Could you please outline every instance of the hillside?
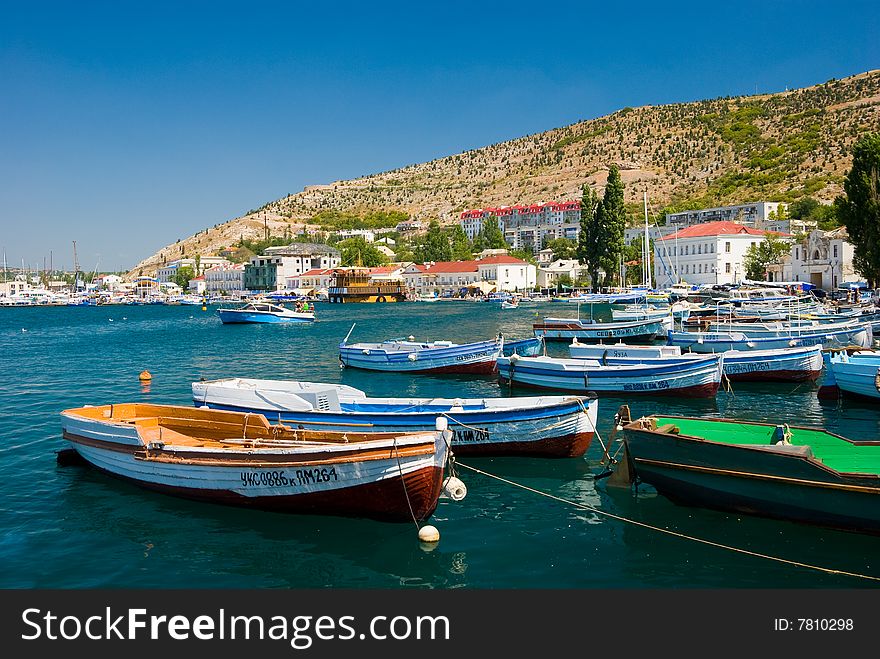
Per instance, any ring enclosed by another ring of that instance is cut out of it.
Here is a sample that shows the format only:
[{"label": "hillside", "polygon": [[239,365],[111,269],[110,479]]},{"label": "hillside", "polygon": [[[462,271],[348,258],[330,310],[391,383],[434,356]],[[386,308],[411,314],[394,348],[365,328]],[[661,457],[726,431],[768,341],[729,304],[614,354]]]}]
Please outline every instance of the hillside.
[{"label": "hillside", "polygon": [[880,130],[880,71],[873,71],[807,88],[766,95],[731,97],[688,103],[621,109],[613,114],[416,165],[346,181],[310,186],[299,193],[276,200],[249,214],[215,226],[165,248],[136,265],[131,274],[155,272],[158,264],[185,256],[213,253],[241,239],[262,237],[265,224],[276,237],[294,233],[320,212],[362,213],[373,210],[398,210],[419,218],[437,217],[444,223],[454,222],[464,208],[578,198],[584,182],[599,189],[604,186],[608,165],[615,163],[621,168],[628,202],[637,203],[646,189],[652,206],[696,207],[759,200],[793,200],[805,194],[830,200],[842,191],[842,181],[850,162],[850,147],[861,133]]}]

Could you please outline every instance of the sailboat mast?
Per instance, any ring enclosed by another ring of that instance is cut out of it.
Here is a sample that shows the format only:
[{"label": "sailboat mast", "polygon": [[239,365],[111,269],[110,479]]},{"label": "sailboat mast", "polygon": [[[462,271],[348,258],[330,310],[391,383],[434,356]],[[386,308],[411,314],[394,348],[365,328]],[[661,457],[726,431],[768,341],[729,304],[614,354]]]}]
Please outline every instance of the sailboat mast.
[{"label": "sailboat mast", "polygon": [[649,289],[651,286],[650,262],[649,249],[649,231],[648,222],[647,199],[647,193],[645,190],[644,195],[644,208],[645,226],[643,252],[644,254],[644,275],[643,282]]}]

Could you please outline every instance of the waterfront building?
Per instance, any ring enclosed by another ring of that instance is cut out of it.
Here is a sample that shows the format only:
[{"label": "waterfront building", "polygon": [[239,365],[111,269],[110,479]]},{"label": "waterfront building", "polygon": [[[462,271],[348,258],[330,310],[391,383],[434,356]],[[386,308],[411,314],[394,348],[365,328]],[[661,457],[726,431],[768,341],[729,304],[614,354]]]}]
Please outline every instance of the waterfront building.
[{"label": "waterfront building", "polygon": [[522,291],[534,288],[536,281],[536,269],[534,265],[505,254],[499,254],[475,260],[444,262],[430,262],[423,264],[411,264],[404,269],[402,276],[409,291],[416,294],[451,293],[458,295],[468,291],[488,292],[492,290],[505,291]]},{"label": "waterfront building", "polygon": [[769,266],[767,270],[767,280],[773,282],[805,282],[827,291],[834,289],[848,282],[862,281],[863,279],[853,265],[854,247],[848,240],[848,235],[844,226],[830,231],[814,230],[792,244],[790,253],[785,258],[782,263]]},{"label": "waterfront building", "polygon": [[283,290],[287,279],[314,269],[333,268],[340,264],[341,258],[339,250],[324,244],[314,243],[292,243],[291,245],[267,248],[262,255],[253,257],[245,267],[244,276],[244,286],[246,290]]},{"label": "waterfront building", "polygon": [[231,263],[227,259],[219,256],[199,256],[198,261],[198,268],[195,258],[184,258],[169,262],[158,269],[157,278],[161,282],[168,282],[173,281],[179,270],[184,267],[191,267],[196,277],[204,274],[205,270],[218,265],[222,265]]},{"label": "waterfront building", "polygon": [[204,277],[205,283],[205,291],[209,294],[217,295],[226,294],[230,294],[245,290],[244,283],[245,264],[229,264],[215,266],[205,271]]},{"label": "waterfront building", "polygon": [[200,295],[204,295],[206,291],[206,282],[205,277],[206,276],[202,275],[197,277],[192,278],[188,283],[188,292],[194,294]]},{"label": "waterfront building", "polygon": [[537,285],[542,288],[552,288],[556,287],[561,277],[565,276],[569,278],[571,283],[578,282],[589,282],[590,278],[589,274],[585,266],[575,259],[559,259],[552,262],[539,266],[537,270]]},{"label": "waterfront building", "polygon": [[[762,241],[767,232],[728,221],[721,221],[692,225],[654,241],[654,280],[658,287],[667,287],[681,281],[696,285],[735,284],[746,278],[744,263],[745,255],[749,247]],[[783,232],[782,236],[791,237]]]},{"label": "waterfront building", "polygon": [[23,294],[29,291],[31,287],[25,275],[21,274],[18,274],[11,280],[0,283],[0,295],[7,297],[18,294]]},{"label": "waterfront building", "polygon": [[334,270],[331,268],[316,268],[301,274],[286,278],[285,283],[285,289],[300,295],[305,295],[310,293],[329,289],[334,276]]}]

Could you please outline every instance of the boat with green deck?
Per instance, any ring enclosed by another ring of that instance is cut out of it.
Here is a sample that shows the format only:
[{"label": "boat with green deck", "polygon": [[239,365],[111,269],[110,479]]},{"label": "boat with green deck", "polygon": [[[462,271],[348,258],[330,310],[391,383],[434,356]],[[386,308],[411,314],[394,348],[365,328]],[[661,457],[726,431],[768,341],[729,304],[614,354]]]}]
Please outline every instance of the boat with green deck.
[{"label": "boat with green deck", "polygon": [[624,406],[618,414],[625,447],[625,458],[618,466],[617,481],[626,473],[651,485],[674,502],[797,521],[865,533],[880,534],[880,441],[857,442],[821,429],[723,419],[709,419],[656,415],[630,420],[628,407]]}]

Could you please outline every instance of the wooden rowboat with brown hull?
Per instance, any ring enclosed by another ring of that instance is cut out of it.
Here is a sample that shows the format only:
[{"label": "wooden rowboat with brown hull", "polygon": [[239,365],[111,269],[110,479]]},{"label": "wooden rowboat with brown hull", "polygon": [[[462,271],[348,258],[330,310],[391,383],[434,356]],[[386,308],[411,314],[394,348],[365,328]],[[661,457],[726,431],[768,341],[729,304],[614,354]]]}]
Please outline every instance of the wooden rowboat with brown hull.
[{"label": "wooden rowboat with brown hull", "polygon": [[434,512],[440,494],[451,435],[443,418],[437,420],[437,431],[414,433],[312,431],[269,422],[262,414],[230,412],[177,406],[130,403],[63,410],[63,437],[82,458],[100,470],[155,490],[195,499],[287,512],[341,515],[395,521],[425,520]]}]

